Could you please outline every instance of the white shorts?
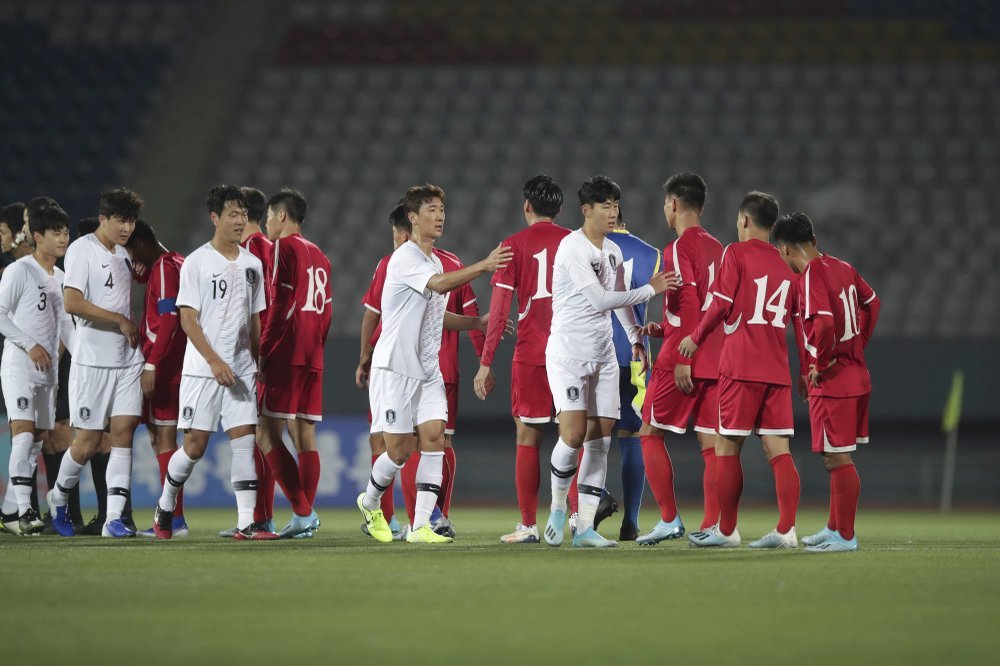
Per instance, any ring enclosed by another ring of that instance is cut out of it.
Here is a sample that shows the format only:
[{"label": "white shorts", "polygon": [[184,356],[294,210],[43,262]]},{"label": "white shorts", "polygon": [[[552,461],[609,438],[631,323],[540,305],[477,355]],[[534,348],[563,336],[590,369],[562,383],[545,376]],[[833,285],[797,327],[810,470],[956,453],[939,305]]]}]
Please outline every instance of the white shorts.
[{"label": "white shorts", "polygon": [[546,371],[556,413],[563,411],[586,411],[589,417],[620,419],[619,367],[616,362],[590,362],[551,356],[546,356]]},{"label": "white shorts", "polygon": [[21,378],[6,376],[1,376],[0,380],[5,398],[7,415],[10,421],[21,420],[34,422],[35,430],[53,430],[55,419],[55,400],[57,387],[37,384]]},{"label": "white shorts", "polygon": [[179,399],[180,412],[177,427],[182,430],[192,429],[209,432],[216,432],[221,420],[222,429],[227,432],[234,427],[258,424],[257,394],[255,374],[238,377],[235,387],[227,387],[220,385],[214,377],[182,375],[180,384]]},{"label": "white shorts", "polygon": [[416,426],[434,420],[448,421],[448,414],[446,390],[443,379],[440,374],[429,380],[422,380],[404,376],[382,368],[372,368],[369,381],[369,394],[372,417],[371,433],[386,432],[393,434],[408,434],[413,432]]},{"label": "white shorts", "polygon": [[71,425],[77,428],[88,430],[104,430],[108,424],[111,417],[126,416],[141,417],[143,398],[140,381],[143,365],[140,363],[120,368],[86,366],[73,362],[70,369],[69,382],[69,397]]}]

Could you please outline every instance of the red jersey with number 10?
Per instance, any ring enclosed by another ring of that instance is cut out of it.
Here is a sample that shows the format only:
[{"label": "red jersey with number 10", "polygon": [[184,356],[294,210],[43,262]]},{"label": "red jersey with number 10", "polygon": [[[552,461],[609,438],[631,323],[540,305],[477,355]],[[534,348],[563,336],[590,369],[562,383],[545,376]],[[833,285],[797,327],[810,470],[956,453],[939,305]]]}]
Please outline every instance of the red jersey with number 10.
[{"label": "red jersey with number 10", "polygon": [[708,333],[722,320],[725,336],[721,348],[719,374],[733,379],[787,386],[791,384],[786,338],[790,316],[796,304],[796,276],[782,260],[775,246],[760,240],[752,239],[729,245],[724,252],[711,306],[692,336],[694,342],[701,344]]},{"label": "red jersey with number 10", "polygon": [[296,233],[282,238],[274,243],[275,260],[271,286],[271,313],[262,337],[261,354],[268,359],[268,364],[280,363],[317,370],[323,370],[323,352],[331,321],[332,303],[330,278],[331,266],[327,257],[316,245]]}]

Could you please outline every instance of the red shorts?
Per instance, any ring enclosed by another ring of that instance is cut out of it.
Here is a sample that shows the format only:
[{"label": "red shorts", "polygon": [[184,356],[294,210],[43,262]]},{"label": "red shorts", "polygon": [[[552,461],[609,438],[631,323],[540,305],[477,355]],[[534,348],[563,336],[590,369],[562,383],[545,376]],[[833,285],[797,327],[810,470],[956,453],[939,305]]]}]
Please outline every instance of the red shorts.
[{"label": "red shorts", "polygon": [[141,423],[149,425],[160,426],[177,425],[179,414],[180,373],[164,382],[159,381],[160,372],[157,372],[157,380],[154,387],[153,397],[149,399],[144,398],[142,410]]},{"label": "red shorts", "polygon": [[458,383],[445,383],[448,416],[445,429],[445,434],[454,436],[456,424],[458,408]]},{"label": "red shorts", "polygon": [[720,375],[719,382],[719,433],[725,436],[774,435],[790,436],[794,434],[791,387],[767,383],[737,380]]},{"label": "red shorts", "polygon": [[513,362],[512,366],[511,381],[511,410],[514,417],[520,419],[523,423],[540,424],[552,421],[553,407],[553,401],[550,389],[546,367]]},{"label": "red shorts", "polygon": [[719,417],[717,380],[693,378],[694,390],[689,394],[685,394],[677,388],[674,378],[673,369],[654,367],[643,403],[642,412],[643,422],[661,429],[680,434],[684,434],[693,417],[695,431],[715,435]]},{"label": "red shorts", "polygon": [[868,410],[870,394],[861,396],[841,398],[822,396],[810,396],[809,401],[809,408],[812,437],[812,450],[816,453],[838,453],[855,451],[857,444],[868,443]]},{"label": "red shorts", "polygon": [[258,389],[260,397],[260,410],[263,415],[277,418],[292,419],[299,418],[310,421],[321,421],[323,408],[322,397],[322,372],[299,366],[292,366],[273,364],[267,368],[267,383]]}]

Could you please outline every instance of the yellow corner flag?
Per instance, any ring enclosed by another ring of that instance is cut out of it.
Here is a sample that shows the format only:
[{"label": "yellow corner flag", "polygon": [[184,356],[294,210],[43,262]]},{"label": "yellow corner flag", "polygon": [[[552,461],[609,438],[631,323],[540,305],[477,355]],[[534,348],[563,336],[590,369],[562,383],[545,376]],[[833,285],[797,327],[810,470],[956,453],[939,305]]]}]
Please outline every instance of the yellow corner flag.
[{"label": "yellow corner flag", "polygon": [[945,405],[942,424],[942,430],[947,433],[957,430],[961,415],[963,392],[964,376],[962,370],[956,370],[953,375],[952,386]]}]

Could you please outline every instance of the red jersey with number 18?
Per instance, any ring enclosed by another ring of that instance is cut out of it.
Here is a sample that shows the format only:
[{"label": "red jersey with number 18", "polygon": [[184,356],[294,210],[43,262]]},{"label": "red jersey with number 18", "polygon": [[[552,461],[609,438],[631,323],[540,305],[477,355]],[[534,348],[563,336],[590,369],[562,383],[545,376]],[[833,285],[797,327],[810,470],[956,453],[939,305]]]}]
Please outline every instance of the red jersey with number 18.
[{"label": "red jersey with number 18", "polygon": [[271,288],[271,312],[261,341],[261,353],[272,367],[276,363],[318,370],[323,370],[323,350],[331,322],[332,301],[330,280],[331,266],[327,257],[316,245],[296,233],[282,238],[274,243],[275,262]]},{"label": "red jersey with number 18", "polygon": [[719,374],[733,379],[787,386],[791,384],[786,338],[790,315],[796,304],[796,279],[773,245],[756,239],[730,244],[724,252],[709,311],[702,319],[691,337],[699,346],[721,320],[725,334],[720,355]]}]

